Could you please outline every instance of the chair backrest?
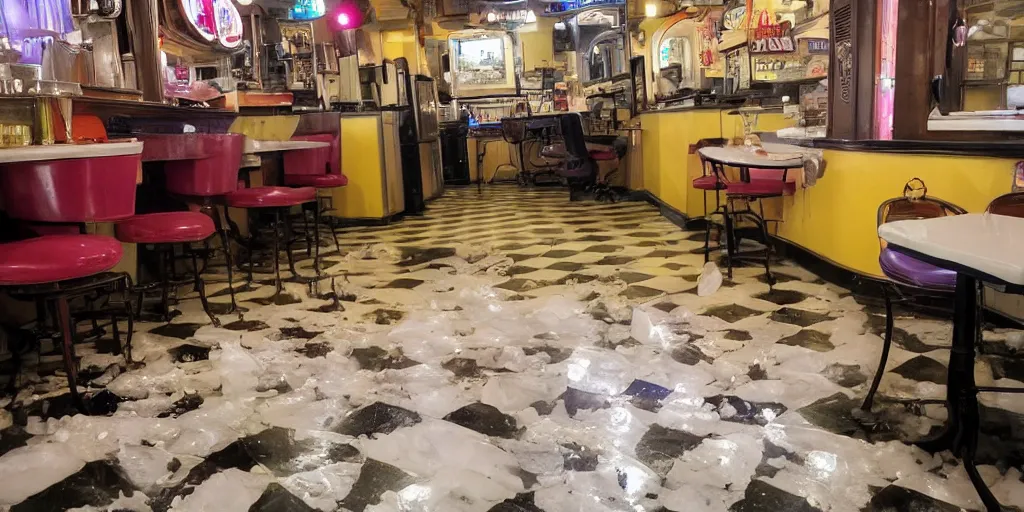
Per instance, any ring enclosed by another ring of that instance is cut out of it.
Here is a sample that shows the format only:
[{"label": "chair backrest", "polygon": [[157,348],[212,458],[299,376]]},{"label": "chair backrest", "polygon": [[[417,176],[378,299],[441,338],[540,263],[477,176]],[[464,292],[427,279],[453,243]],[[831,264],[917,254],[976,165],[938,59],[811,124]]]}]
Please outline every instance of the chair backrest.
[{"label": "chair backrest", "polygon": [[[888,222],[903,220],[912,220],[933,218],[964,214],[966,210],[946,201],[927,195],[927,188],[923,181],[918,178],[913,178],[905,184],[902,197],[890,199],[882,203],[878,209],[877,222],[879,226]],[[880,238],[880,244],[883,249],[887,243]]]},{"label": "chair backrest", "polygon": [[998,197],[988,204],[985,212],[1001,215],[1024,218],[1024,192],[1013,192]]},{"label": "chair backrest", "polygon": [[503,139],[508,143],[515,144],[521,144],[526,138],[527,125],[528,121],[524,118],[503,118],[501,121],[501,130]]}]

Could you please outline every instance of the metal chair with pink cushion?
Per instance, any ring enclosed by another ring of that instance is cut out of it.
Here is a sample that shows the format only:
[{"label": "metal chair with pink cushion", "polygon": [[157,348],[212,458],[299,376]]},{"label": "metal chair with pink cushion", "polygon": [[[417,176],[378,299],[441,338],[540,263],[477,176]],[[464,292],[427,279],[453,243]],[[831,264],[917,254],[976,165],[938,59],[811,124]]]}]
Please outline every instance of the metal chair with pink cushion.
[{"label": "metal chair with pink cushion", "polygon": [[[882,272],[896,286],[882,285],[882,291],[885,304],[886,322],[880,362],[861,408],[869,411],[885,370],[893,336],[894,320],[892,307],[893,295],[916,297],[936,296],[945,298],[951,301],[955,290],[957,275],[955,271],[938,267],[887,247],[884,241],[880,239],[881,247],[879,262]],[[914,178],[905,185],[902,197],[887,200],[879,206],[877,220],[878,225],[898,220],[921,219],[958,215],[966,213],[962,208],[937,198],[927,196],[927,188],[920,179]]]}]

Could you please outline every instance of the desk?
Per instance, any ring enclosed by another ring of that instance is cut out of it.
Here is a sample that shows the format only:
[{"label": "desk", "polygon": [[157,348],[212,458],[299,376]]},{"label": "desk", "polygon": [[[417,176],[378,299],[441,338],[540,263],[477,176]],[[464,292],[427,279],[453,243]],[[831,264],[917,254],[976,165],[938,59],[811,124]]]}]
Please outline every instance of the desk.
[{"label": "desk", "polygon": [[932,452],[949,449],[963,460],[965,469],[987,510],[993,512],[1003,510],[982,479],[974,463],[980,425],[977,392],[1024,392],[1024,389],[977,387],[974,378],[975,344],[978,334],[977,299],[980,282],[1009,293],[1024,294],[1024,236],[1024,219],[990,214],[967,214],[932,219],[896,221],[878,226],[878,234],[893,249],[938,266],[957,271],[954,305],[953,341],[948,371],[947,396],[948,419],[941,435],[920,443],[922,448]]}]

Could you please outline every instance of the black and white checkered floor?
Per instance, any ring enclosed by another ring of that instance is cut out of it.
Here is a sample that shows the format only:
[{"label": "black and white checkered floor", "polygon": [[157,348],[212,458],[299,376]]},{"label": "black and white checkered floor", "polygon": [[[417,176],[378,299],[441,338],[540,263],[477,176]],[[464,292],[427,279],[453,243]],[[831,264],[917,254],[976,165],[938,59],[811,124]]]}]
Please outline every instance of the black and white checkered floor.
[{"label": "black and white checkered floor", "polygon": [[[904,442],[925,436],[946,417],[944,407],[901,399],[943,397],[950,330],[948,321],[899,316],[895,345],[873,414],[857,409],[881,348],[879,311],[798,266],[778,264],[779,284],[769,290],[760,267],[742,268],[710,297],[696,295],[703,233],[682,232],[646,203],[569,203],[565,191],[493,187],[450,191],[432,205],[427,215],[384,227],[341,230],[342,254],[325,244],[328,278],[311,297],[307,284],[286,283],[286,295],[271,300],[274,286],[265,273],[241,296],[245,320],[224,316],[221,328],[211,326],[194,298],[181,303],[182,314],[169,324],[142,324],[135,338],[135,364],[85,348],[82,365],[93,377],[92,408],[107,415],[63,416],[69,405],[58,376],[33,376],[0,417],[0,506],[11,510],[344,511],[532,512],[659,511],[950,511],[982,508],[961,466],[947,453],[929,454]],[[982,473],[1004,505],[1024,505],[1024,399],[1013,394],[983,397]],[[985,351],[977,370],[979,383],[1022,384],[1024,339],[1019,332],[986,332]],[[210,284],[220,309],[227,299],[223,284]],[[309,259],[303,260],[299,272],[311,275]]]}]

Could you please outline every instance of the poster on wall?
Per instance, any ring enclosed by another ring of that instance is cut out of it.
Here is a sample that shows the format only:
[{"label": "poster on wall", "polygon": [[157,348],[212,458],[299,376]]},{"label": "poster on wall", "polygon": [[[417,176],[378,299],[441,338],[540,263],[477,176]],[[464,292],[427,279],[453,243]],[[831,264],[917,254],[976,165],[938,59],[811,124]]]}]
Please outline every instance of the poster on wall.
[{"label": "poster on wall", "polygon": [[718,24],[720,19],[714,16],[708,16],[704,22],[697,27],[697,31],[699,40],[699,62],[705,78],[723,78],[725,65],[723,57],[719,49],[719,35]]},{"label": "poster on wall", "polygon": [[754,54],[773,53],[788,53],[796,51],[795,43],[791,34],[791,25],[789,21],[777,22],[775,14],[766,9],[762,9],[755,17],[757,21],[748,38],[749,51]]},{"label": "poster on wall", "polygon": [[762,54],[752,56],[753,80],[760,82],[792,82],[818,78],[826,78],[828,69],[828,55],[817,53],[817,48],[820,48],[820,41],[815,39],[802,39],[798,41],[798,51],[793,53]]}]

